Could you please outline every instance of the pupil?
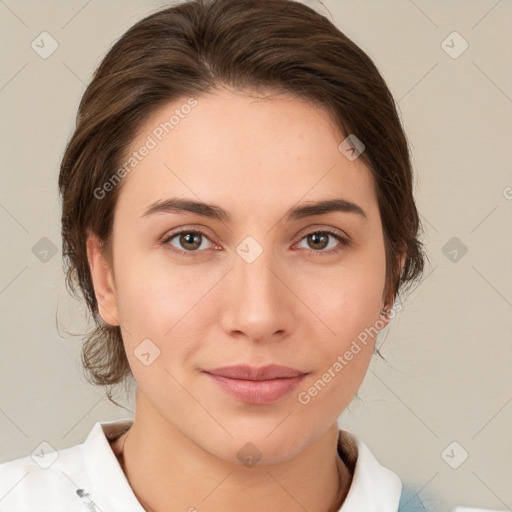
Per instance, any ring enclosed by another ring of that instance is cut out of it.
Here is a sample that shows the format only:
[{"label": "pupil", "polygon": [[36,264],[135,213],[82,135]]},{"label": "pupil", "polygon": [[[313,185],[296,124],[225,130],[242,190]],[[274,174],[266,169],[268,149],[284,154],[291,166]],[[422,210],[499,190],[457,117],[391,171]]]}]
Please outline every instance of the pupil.
[{"label": "pupil", "polygon": [[[197,241],[199,239],[199,235],[191,233],[186,233],[188,234],[182,235],[182,240],[184,240],[186,246],[186,244],[193,245],[193,248],[197,248],[200,246],[200,242]],[[195,244],[194,242],[195,237],[197,239]]]},{"label": "pupil", "polygon": [[321,247],[319,248],[325,248],[327,245],[327,236],[320,234],[316,233],[316,234],[309,235],[311,240],[313,241],[313,244],[317,244],[319,240],[317,239],[323,239],[323,242],[325,243],[320,243]]}]

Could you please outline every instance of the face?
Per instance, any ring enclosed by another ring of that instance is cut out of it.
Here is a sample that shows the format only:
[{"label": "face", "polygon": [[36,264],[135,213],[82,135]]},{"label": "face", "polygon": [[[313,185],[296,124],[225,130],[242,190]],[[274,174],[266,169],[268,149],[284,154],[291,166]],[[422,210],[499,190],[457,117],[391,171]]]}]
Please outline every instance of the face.
[{"label": "face", "polygon": [[[323,110],[303,101],[286,96],[260,97],[246,93],[225,91],[194,98],[196,102],[176,101],[157,111],[142,127],[129,152],[138,151],[137,163],[126,173],[115,210],[112,245],[113,269],[92,262],[94,283],[102,318],[110,324],[121,325],[125,350],[139,391],[151,406],[152,413],[205,450],[225,460],[236,461],[239,449],[250,442],[260,450],[262,463],[287,459],[304,449],[333,426],[358,389],[371,359],[376,332],[386,324],[379,313],[382,308],[386,269],[382,225],[370,173],[360,159],[350,160],[337,148],[344,138]],[[294,379],[280,378],[258,383],[215,377],[205,371],[240,364],[258,368],[272,364],[298,369],[302,376]],[[214,209],[181,210],[162,203],[173,198],[209,204]],[[343,200],[358,206],[344,207],[303,210],[320,202]],[[87,244],[93,254],[93,237]],[[224,215],[210,215],[223,209]]]}]

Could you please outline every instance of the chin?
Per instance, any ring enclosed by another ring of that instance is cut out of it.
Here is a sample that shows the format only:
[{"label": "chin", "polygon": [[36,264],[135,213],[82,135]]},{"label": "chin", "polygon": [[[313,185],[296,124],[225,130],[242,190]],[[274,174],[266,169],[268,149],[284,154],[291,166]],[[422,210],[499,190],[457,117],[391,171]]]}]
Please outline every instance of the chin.
[{"label": "chin", "polygon": [[303,450],[308,441],[308,437],[304,431],[300,436],[300,429],[281,426],[276,427],[276,422],[256,425],[253,419],[251,429],[228,429],[233,437],[220,434],[214,438],[210,437],[207,443],[202,443],[205,450],[220,459],[234,463],[241,463],[249,467],[255,464],[275,464],[291,459]]}]

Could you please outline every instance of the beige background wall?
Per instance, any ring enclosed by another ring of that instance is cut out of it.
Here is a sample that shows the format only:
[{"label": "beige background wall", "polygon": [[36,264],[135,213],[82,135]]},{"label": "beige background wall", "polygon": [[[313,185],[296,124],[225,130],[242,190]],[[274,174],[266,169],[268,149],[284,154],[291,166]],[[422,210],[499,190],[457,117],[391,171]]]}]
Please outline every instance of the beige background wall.
[{"label": "beige background wall", "polygon": [[[430,260],[423,283],[407,298],[400,313],[381,338],[382,352],[390,364],[375,359],[360,391],[360,399],[339,417],[341,426],[358,434],[383,462],[417,490],[430,511],[447,511],[459,503],[503,510],[512,508],[512,371],[512,68],[512,5],[509,1],[331,0],[325,2],[337,25],[373,58],[396,97],[411,145],[416,175],[415,193],[426,231],[424,239]],[[73,301],[65,291],[60,259],[60,206],[57,190],[58,163],[73,127],[76,108],[84,88],[107,49],[129,26],[164,3],[135,1],[44,1],[1,0],[0,11],[2,64],[0,69],[1,151],[0,225],[2,241],[0,275],[1,340],[0,377],[0,462],[27,455],[44,439],[57,449],[82,442],[96,421],[128,417],[130,413],[109,404],[102,391],[86,384],[80,369],[80,338],[60,337],[56,327],[56,314],[63,328],[77,332],[84,328],[82,306]],[[56,51],[44,60],[30,45],[45,30],[59,43]],[[464,449],[470,457],[456,470],[449,466],[459,464]],[[454,248],[461,259],[451,261]],[[459,56],[465,40],[470,46]],[[123,402],[133,411],[131,399]],[[455,440],[458,444],[443,452]]]}]

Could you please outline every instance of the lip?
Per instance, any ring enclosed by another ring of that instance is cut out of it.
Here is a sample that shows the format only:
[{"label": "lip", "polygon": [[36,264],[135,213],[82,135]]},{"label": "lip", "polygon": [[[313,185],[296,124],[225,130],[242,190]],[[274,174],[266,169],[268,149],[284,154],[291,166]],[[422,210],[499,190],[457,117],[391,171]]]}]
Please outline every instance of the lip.
[{"label": "lip", "polygon": [[276,401],[293,391],[305,377],[307,373],[288,367],[277,365],[270,365],[258,368],[242,365],[202,371],[225,391],[243,402],[260,405],[268,404]]},{"label": "lip", "polygon": [[308,373],[286,366],[271,364],[259,368],[247,365],[240,365],[223,367],[203,370],[207,373],[228,378],[235,379],[256,381],[297,377]]}]

